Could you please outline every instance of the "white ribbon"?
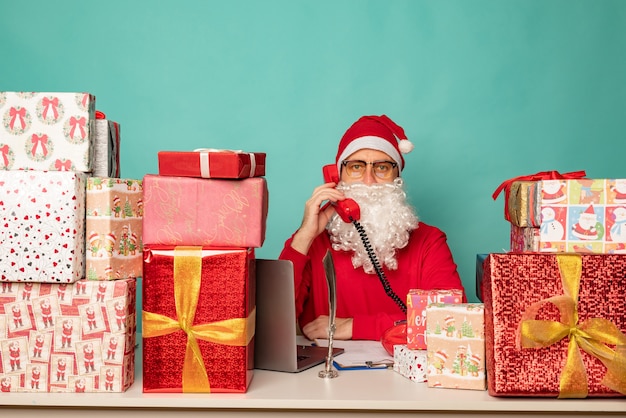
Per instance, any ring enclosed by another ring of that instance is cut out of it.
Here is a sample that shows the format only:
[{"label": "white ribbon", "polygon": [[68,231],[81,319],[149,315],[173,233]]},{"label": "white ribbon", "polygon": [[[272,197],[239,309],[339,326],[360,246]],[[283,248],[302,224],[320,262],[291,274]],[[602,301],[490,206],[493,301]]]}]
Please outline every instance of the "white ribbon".
[{"label": "white ribbon", "polygon": [[254,153],[245,153],[241,150],[211,149],[213,148],[199,148],[193,150],[200,153],[200,160],[201,178],[211,178],[210,174],[209,153],[214,152],[230,152],[240,154],[248,154],[250,157],[251,168],[250,170],[249,177],[254,177],[256,169],[256,161]]}]

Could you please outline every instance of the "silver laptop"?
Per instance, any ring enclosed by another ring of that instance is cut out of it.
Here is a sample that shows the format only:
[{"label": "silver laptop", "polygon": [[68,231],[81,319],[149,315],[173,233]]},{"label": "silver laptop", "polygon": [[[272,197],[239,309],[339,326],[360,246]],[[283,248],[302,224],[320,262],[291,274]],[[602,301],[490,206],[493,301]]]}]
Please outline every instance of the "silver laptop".
[{"label": "silver laptop", "polygon": [[[255,338],[255,368],[269,370],[296,373],[325,362],[328,351],[327,347],[312,346],[308,344],[297,344],[297,327],[295,309],[294,271],[292,262],[287,260],[276,260],[256,259],[256,315]],[[342,353],[343,349],[334,348],[333,355]]]}]

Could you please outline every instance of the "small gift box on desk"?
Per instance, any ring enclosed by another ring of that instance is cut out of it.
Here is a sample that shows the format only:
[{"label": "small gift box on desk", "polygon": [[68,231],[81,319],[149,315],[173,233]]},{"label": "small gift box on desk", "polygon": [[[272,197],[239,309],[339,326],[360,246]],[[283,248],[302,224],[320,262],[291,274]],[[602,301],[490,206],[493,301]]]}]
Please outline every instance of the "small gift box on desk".
[{"label": "small gift box on desk", "polygon": [[265,239],[268,198],[267,184],[264,177],[258,177],[236,180],[183,177],[173,177],[147,174],[143,178],[144,209],[143,222],[144,244],[175,245],[195,245],[221,247],[260,248]]},{"label": "small gift box on desk", "polygon": [[626,396],[626,311],[624,307],[626,255],[561,253],[557,254],[512,254],[489,254],[484,265],[483,290],[485,310],[486,345],[489,394],[493,396],[520,396],[572,398]]},{"label": "small gift box on desk", "polygon": [[123,392],[134,382],[134,353],[136,338],[136,279],[125,279],[108,282],[94,282],[83,280],[67,284],[1,282],[0,298],[0,380],[1,392]]},{"label": "small gift box on desk", "polygon": [[415,350],[425,350],[427,346],[425,338],[426,322],[426,308],[431,303],[461,303],[463,299],[463,291],[459,289],[454,289],[444,290],[440,289],[436,290],[411,289],[407,295],[407,348]]},{"label": "small gift box on desk", "polygon": [[254,348],[253,344],[255,320],[254,254],[253,249],[213,249],[198,247],[165,247],[145,246],[143,288],[143,392],[246,392],[253,375]]},{"label": "small gift box on desk", "polygon": [[1,270],[0,281],[24,281],[58,283],[72,283],[85,277],[85,192],[86,174],[81,172],[41,171],[0,171],[0,193],[2,197],[0,207],[0,258]]},{"label": "small gift box on desk", "polygon": [[199,149],[192,151],[158,151],[159,174],[165,176],[174,176],[231,179],[236,179],[265,176],[265,167],[266,153],[243,152],[238,150]]},{"label": "small gift box on desk", "polygon": [[11,170],[49,170],[91,172],[93,160],[93,142],[95,138],[95,97],[88,93],[24,92],[0,92],[0,115],[3,127],[0,131],[0,169]]},{"label": "small gift box on desk", "polygon": [[93,167],[91,175],[95,177],[101,177],[118,178],[121,176],[120,161],[120,123],[106,119],[106,115],[100,111],[96,111],[94,149],[94,158]]},{"label": "small gift box on desk", "polygon": [[394,352],[393,354],[394,358],[393,370],[408,378],[410,380],[417,382],[426,382],[427,358],[427,350],[417,350],[408,348],[406,344],[398,344],[393,346]]},{"label": "small gift box on desk", "polygon": [[428,360],[427,379],[429,387],[482,390],[486,390],[485,357],[484,305],[472,303],[451,304],[447,303],[432,303],[426,308],[427,324],[427,350]]},{"label": "small gift box on desk", "polygon": [[142,181],[133,179],[90,177],[87,179],[86,206],[86,278],[92,280],[114,280],[122,278],[134,278],[142,276],[143,260],[142,227],[143,205]]}]

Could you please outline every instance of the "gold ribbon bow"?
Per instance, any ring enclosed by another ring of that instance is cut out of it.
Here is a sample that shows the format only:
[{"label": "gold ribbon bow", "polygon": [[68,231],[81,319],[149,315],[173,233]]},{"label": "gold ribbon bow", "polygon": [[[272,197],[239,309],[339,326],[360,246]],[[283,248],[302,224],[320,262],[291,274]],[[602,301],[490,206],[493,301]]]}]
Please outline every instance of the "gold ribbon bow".
[{"label": "gold ribbon bow", "polygon": [[[532,304],[525,311],[519,324],[517,345],[526,348],[535,348],[548,347],[564,338],[569,337],[566,363],[560,377],[559,398],[585,398],[588,393],[587,375],[579,348],[601,361],[607,369],[602,384],[610,389],[626,395],[626,336],[609,320],[602,318],[589,318],[579,324],[577,306],[579,287],[582,269],[582,261],[579,254],[560,254],[556,256],[565,294],[551,297]],[[559,309],[561,321],[535,320],[536,315],[545,303],[552,303]],[[606,345],[615,346],[615,351]]]},{"label": "gold ribbon bow", "polygon": [[174,292],[177,320],[157,313],[143,311],[142,315],[143,325],[143,337],[156,337],[169,334],[181,330],[187,334],[187,341],[182,376],[182,392],[210,392],[210,385],[207,373],[197,340],[202,340],[232,346],[247,346],[254,334],[255,320],[255,310],[246,318],[235,318],[203,324],[193,324],[201,286],[202,247],[174,247]]}]

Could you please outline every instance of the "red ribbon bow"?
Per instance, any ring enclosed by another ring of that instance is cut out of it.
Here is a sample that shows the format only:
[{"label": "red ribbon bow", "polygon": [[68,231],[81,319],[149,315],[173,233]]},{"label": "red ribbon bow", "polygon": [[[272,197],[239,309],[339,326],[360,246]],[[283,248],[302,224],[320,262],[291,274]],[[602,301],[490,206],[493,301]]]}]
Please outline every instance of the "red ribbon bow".
[{"label": "red ribbon bow", "polygon": [[587,173],[583,170],[570,172],[561,174],[557,171],[548,171],[540,172],[530,175],[516,177],[506,180],[499,185],[492,195],[493,200],[497,199],[503,189],[505,192],[505,219],[510,220],[508,206],[510,188],[513,182],[518,181],[534,181],[549,180],[572,179],[580,179],[585,177]]},{"label": "red ribbon bow", "polygon": [[41,146],[43,156],[45,157],[48,153],[46,145],[48,141],[48,136],[44,134],[40,136],[33,134],[31,138],[31,141],[33,145],[31,151],[32,156],[35,156],[38,146]]},{"label": "red ribbon bow", "polygon": [[70,171],[71,169],[71,160],[67,160],[64,162],[58,159],[55,162],[55,168],[59,171]]},{"label": "red ribbon bow", "polygon": [[71,129],[70,132],[70,137],[74,139],[74,134],[76,126],[79,126],[81,133],[81,138],[84,139],[86,135],[85,129],[84,128],[86,124],[86,119],[83,117],[78,118],[74,117],[71,117],[70,120]]},{"label": "red ribbon bow", "polygon": [[12,107],[9,112],[11,118],[10,123],[10,128],[13,129],[16,118],[19,116],[21,125],[21,129],[24,129],[26,124],[25,123],[24,118],[26,114],[26,108],[20,108],[19,110],[16,108]]},{"label": "red ribbon bow", "polygon": [[52,107],[53,112],[54,116],[54,120],[58,118],[58,113],[57,108],[59,99],[56,96],[52,99],[45,97],[42,100],[42,105],[44,106],[43,115],[43,120],[47,119],[47,113],[50,107],[51,105]]},{"label": "red ribbon bow", "polygon": [[8,167],[9,163],[8,157],[9,149],[8,145],[5,144],[4,146],[0,148],[0,153],[1,153],[3,158],[4,166],[6,169]]}]

